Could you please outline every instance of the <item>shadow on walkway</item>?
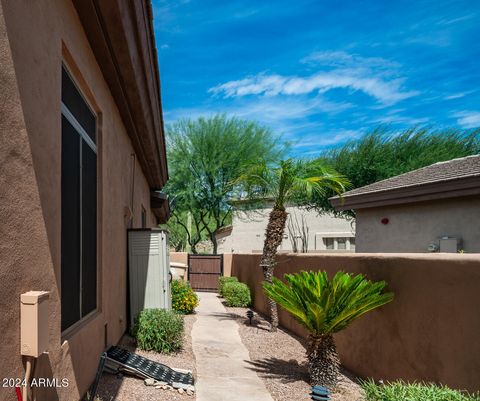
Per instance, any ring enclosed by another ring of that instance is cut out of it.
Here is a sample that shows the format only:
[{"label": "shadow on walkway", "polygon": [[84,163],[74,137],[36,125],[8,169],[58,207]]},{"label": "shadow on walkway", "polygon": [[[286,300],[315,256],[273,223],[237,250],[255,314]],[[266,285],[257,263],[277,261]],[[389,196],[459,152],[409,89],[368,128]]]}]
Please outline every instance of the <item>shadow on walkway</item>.
[{"label": "shadow on walkway", "polygon": [[299,380],[308,382],[308,369],[306,364],[300,364],[295,360],[290,360],[288,361],[276,358],[268,358],[264,359],[251,361],[245,361],[251,366],[248,368],[254,371],[261,376],[272,378],[279,378],[284,383],[294,382]]},{"label": "shadow on walkway", "polygon": [[[246,325],[250,326],[249,324],[249,320],[246,316],[244,317],[236,313],[224,312],[226,313],[210,313],[209,315],[217,318],[220,320],[232,320],[236,321],[240,325]],[[262,319],[254,318],[252,322],[252,326],[251,327],[259,330],[270,331],[270,325]]]}]

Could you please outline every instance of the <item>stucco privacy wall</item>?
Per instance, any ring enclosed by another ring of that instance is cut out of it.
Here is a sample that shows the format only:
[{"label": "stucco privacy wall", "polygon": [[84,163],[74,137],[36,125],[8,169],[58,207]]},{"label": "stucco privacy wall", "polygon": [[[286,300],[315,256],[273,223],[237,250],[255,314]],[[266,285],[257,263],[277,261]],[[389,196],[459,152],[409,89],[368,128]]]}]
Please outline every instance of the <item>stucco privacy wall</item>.
[{"label": "stucco privacy wall", "polygon": [[[480,252],[480,225],[471,223],[480,221],[480,196],[470,196],[472,197],[440,200],[395,206],[390,206],[360,209],[357,210],[357,252],[426,252],[429,244],[444,236],[455,237],[462,240],[461,248],[470,253]],[[381,224],[382,218],[389,218],[388,225]]]},{"label": "stucco privacy wall", "polygon": [[[480,254],[469,255],[443,254],[428,255],[410,254],[355,254],[333,255],[329,254],[305,255],[279,255],[275,275],[278,277],[301,270],[312,270],[325,269],[330,276],[339,270],[355,273],[363,273],[373,280],[386,280],[396,297],[393,302],[360,318],[344,331],[335,335],[341,359],[346,368],[363,377],[388,380],[402,378],[406,380],[422,380],[442,383],[453,387],[473,391],[480,390],[480,314],[478,310],[480,295]],[[262,273],[259,267],[260,255],[233,254],[232,273],[251,288],[254,300],[254,308],[261,313],[267,314],[266,300],[261,289]],[[280,321],[283,326],[300,335],[307,334],[284,310],[280,309]]]},{"label": "stucco privacy wall", "polygon": [[[188,253],[186,252],[170,252],[170,261],[173,262],[188,264]],[[223,268],[224,276],[230,276],[231,274],[232,262],[232,255],[234,255],[230,253],[227,253],[223,254]]]},{"label": "stucco privacy wall", "polygon": [[[47,290],[51,292],[50,313],[50,352],[39,359],[36,370],[36,377],[69,378],[69,387],[65,389],[52,389],[37,393],[37,399],[42,401],[57,400],[74,401],[83,395],[94,378],[100,354],[106,346],[116,343],[126,328],[126,221],[124,217],[125,207],[131,205],[132,175],[132,146],[117,109],[87,41],[72,2],[68,1],[2,1],[0,3],[0,172],[0,311],[0,328],[2,333],[0,377],[23,377],[24,372],[19,351],[19,295],[29,290]],[[98,227],[99,311],[66,338],[61,338],[60,329],[60,189],[61,129],[60,124],[61,74],[62,60],[70,67],[77,82],[99,116],[98,178]],[[149,224],[153,224],[154,219],[149,209],[149,188],[141,170],[137,165],[135,174],[134,211],[134,227],[140,227],[142,203],[147,211]],[[0,388],[0,400],[11,400],[15,395],[13,389]]]}]

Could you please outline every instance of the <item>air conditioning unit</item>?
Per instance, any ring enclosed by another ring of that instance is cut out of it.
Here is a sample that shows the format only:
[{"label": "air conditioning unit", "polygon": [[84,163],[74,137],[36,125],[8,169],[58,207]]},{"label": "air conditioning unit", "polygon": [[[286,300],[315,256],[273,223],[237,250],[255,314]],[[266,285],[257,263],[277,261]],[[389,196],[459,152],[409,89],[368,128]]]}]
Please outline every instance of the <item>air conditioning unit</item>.
[{"label": "air conditioning unit", "polygon": [[461,247],[461,239],[453,237],[444,236],[439,239],[439,251],[445,253],[457,253]]},{"label": "air conditioning unit", "polygon": [[171,297],[170,284],[171,280],[169,256],[168,236],[166,230],[156,229],[132,229],[128,231],[128,270],[130,305],[130,325],[132,326],[138,313],[145,309],[156,308],[171,309]]}]

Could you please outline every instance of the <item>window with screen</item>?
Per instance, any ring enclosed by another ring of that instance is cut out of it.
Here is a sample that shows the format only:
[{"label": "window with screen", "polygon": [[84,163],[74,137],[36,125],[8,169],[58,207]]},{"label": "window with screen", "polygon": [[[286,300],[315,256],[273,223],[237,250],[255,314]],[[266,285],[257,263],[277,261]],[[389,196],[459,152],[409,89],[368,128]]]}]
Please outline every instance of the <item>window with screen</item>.
[{"label": "window with screen", "polygon": [[334,249],[334,238],[324,238],[325,248],[328,249]]},{"label": "window with screen", "polygon": [[355,248],[355,238],[353,237],[324,237],[323,240],[325,248],[325,249],[330,250],[354,250]]},{"label": "window with screen", "polygon": [[61,324],[62,331],[70,327],[97,308],[97,166],[96,117],[79,91],[66,69],[62,67],[61,124],[62,135],[61,158]]}]

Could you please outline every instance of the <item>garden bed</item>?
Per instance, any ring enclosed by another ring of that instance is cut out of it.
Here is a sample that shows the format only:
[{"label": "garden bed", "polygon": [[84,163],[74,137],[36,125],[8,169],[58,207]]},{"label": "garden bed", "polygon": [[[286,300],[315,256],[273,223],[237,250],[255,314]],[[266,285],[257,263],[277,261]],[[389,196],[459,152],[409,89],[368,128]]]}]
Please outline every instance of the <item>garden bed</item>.
[{"label": "garden bed", "polygon": [[[249,352],[252,368],[262,380],[275,401],[310,401],[307,364],[306,364],[305,349],[299,338],[281,329],[274,333],[270,332],[268,322],[255,312],[254,324],[249,326],[246,316],[247,308],[226,308],[232,319],[237,320],[240,328],[239,332],[243,342]],[[364,400],[363,393],[355,378],[347,372],[342,372],[339,384],[332,397],[332,401],[359,401]]]},{"label": "garden bed", "polygon": [[[143,380],[136,377],[125,375],[115,375],[104,373],[99,385],[98,396],[103,401],[157,401],[161,399],[166,401],[195,400],[195,395],[189,397],[186,393],[181,394],[176,390],[165,390],[145,385]],[[135,340],[126,334],[118,345],[122,347],[154,361],[159,362],[173,368],[192,370],[195,377],[195,359],[192,348],[191,335],[192,326],[195,320],[195,315],[184,315],[185,329],[183,347],[180,352],[168,354],[164,354],[151,351],[149,352],[143,351],[135,347]]]}]

